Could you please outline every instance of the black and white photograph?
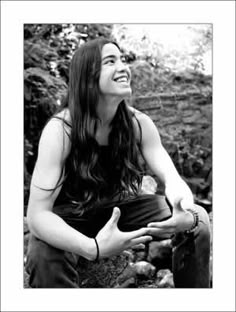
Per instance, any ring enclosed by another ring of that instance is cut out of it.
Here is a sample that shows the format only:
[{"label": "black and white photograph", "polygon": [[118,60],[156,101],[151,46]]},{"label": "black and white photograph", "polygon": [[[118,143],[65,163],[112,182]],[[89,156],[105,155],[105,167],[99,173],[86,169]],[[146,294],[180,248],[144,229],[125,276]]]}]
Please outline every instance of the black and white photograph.
[{"label": "black and white photograph", "polygon": [[3,311],[232,311],[235,288],[235,206],[234,146],[235,120],[235,15],[233,1],[213,1],[77,1],[3,1],[1,17],[1,192],[1,293]]},{"label": "black and white photograph", "polygon": [[212,24],[25,24],[24,29],[24,84],[25,200],[25,287],[44,288],[212,288],[211,226],[212,221]]}]

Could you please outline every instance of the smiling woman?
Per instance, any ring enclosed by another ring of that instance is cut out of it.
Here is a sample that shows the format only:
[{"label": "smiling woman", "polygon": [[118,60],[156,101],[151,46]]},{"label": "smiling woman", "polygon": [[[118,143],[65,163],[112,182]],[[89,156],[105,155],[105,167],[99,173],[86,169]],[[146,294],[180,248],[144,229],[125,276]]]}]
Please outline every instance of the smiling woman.
[{"label": "smiling woman", "polygon": [[[154,239],[159,240],[172,237],[176,243],[173,255],[173,272],[176,287],[209,287],[209,222],[207,214],[201,207],[194,205],[192,193],[187,185],[178,174],[168,154],[162,145],[158,130],[148,116],[129,106],[125,102],[126,98],[131,96],[131,73],[116,42],[103,38],[99,38],[82,45],[75,53],[71,61],[68,91],[65,101],[43,129],[39,144],[38,157],[32,177],[27,217],[31,233],[26,266],[27,271],[30,275],[30,286],[38,288],[79,288],[78,261],[80,257],[93,261],[119,254],[127,248],[140,247]],[[165,187],[165,197],[147,194],[142,194],[140,186],[144,172],[139,157],[140,155]]]},{"label": "smiling woman", "polygon": [[[101,52],[102,59],[100,75],[99,81],[99,85],[100,95],[97,109],[98,115],[102,116],[102,124],[110,123],[112,118],[114,117],[117,109],[120,103],[126,98],[130,96],[132,92],[130,85],[131,77],[131,73],[128,66],[125,62],[125,59],[117,45],[113,43],[109,43],[104,45]],[[105,117],[109,117],[108,121]],[[110,110],[108,115],[107,110]]]},{"label": "smiling woman", "polygon": [[[113,95],[119,103],[121,97],[126,97],[131,95],[131,86],[130,88],[131,73],[128,66],[126,65],[124,55],[123,57],[119,49],[115,44],[109,43],[104,46],[102,50],[102,64],[100,76],[99,83],[100,90],[103,96],[104,97]],[[103,101],[103,98],[100,100]]]}]

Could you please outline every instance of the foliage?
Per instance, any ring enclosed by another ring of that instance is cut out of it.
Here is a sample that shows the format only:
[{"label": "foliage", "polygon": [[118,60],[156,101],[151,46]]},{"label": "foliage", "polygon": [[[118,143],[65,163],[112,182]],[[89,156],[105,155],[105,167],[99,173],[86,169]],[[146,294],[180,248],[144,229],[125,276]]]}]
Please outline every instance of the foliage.
[{"label": "foliage", "polygon": [[116,24],[113,31],[115,36],[123,48],[129,52],[134,54],[138,60],[145,60],[152,66],[156,68],[168,69],[177,72],[180,70],[191,70],[205,72],[206,70],[206,58],[209,59],[211,50],[212,40],[212,28],[210,24],[169,24],[165,25],[161,24],[144,25]]}]

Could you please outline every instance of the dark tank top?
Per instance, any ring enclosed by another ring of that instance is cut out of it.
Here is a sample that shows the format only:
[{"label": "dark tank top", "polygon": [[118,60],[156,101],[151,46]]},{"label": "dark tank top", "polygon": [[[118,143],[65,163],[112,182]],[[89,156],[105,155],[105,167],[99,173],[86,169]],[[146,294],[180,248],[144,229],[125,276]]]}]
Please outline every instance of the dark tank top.
[{"label": "dark tank top", "polygon": [[[116,187],[116,176],[113,164],[111,162],[111,147],[108,145],[100,145],[99,147],[98,160],[98,164],[102,171],[103,177],[107,184],[99,186],[99,194],[101,199],[106,201],[111,200],[117,199],[120,195]],[[83,208],[83,200],[76,196],[76,190],[72,191],[73,187],[74,187],[73,183],[74,179],[72,173],[63,183],[59,194],[54,204],[54,208],[56,207],[68,205],[75,208],[79,210]],[[78,187],[79,187],[81,193],[86,190],[82,182]]]},{"label": "dark tank top", "polygon": [[[99,166],[102,171],[104,180],[107,183],[99,185],[99,194],[101,199],[106,202],[110,200],[119,200],[125,197],[127,198],[126,194],[127,192],[120,193],[118,188],[116,187],[119,174],[117,176],[111,156],[112,150],[111,146],[107,145],[98,145],[99,148],[98,153],[98,159],[97,161]],[[68,205],[72,207],[73,211],[83,211],[83,200],[82,200],[76,196],[77,190],[72,191],[74,184],[73,172],[71,169],[71,174],[63,183],[59,194],[56,200],[55,199],[54,207],[63,206]],[[136,143],[137,145],[138,157],[144,172],[146,170],[144,158],[142,154],[141,148],[142,136],[142,130],[139,122],[135,115],[139,129],[140,136]],[[78,187],[80,189],[80,193],[83,193],[86,189],[82,182]],[[67,167],[65,164],[65,172],[67,172]],[[133,195],[128,192],[128,197]]]}]

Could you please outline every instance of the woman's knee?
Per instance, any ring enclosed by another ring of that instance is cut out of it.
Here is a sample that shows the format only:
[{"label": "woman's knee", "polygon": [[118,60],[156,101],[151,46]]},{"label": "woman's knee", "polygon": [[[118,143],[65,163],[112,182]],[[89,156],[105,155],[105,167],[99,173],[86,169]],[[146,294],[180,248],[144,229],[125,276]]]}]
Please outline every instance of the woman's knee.
[{"label": "woman's knee", "polygon": [[207,211],[202,207],[198,205],[195,205],[195,210],[197,210],[199,217],[199,225],[197,231],[198,236],[202,237],[205,241],[210,241],[211,230],[210,227],[210,220]]},{"label": "woman's knee", "polygon": [[59,258],[63,256],[63,251],[55,248],[54,247],[39,239],[32,235],[29,241],[29,243],[27,255],[27,262],[29,259],[32,263],[36,263],[38,267],[41,264],[49,264],[52,259]]},{"label": "woman's knee", "polygon": [[72,254],[56,248],[34,237],[32,237],[30,241],[29,246],[26,264],[26,272],[30,275],[29,282],[31,287],[38,288],[57,288],[76,287],[78,276],[76,269],[77,262],[74,255]]},{"label": "woman's knee", "polygon": [[210,221],[209,216],[206,210],[202,207],[198,205],[195,205],[194,207],[195,209],[198,213],[199,217],[199,221],[203,223],[208,227],[210,227]]}]

